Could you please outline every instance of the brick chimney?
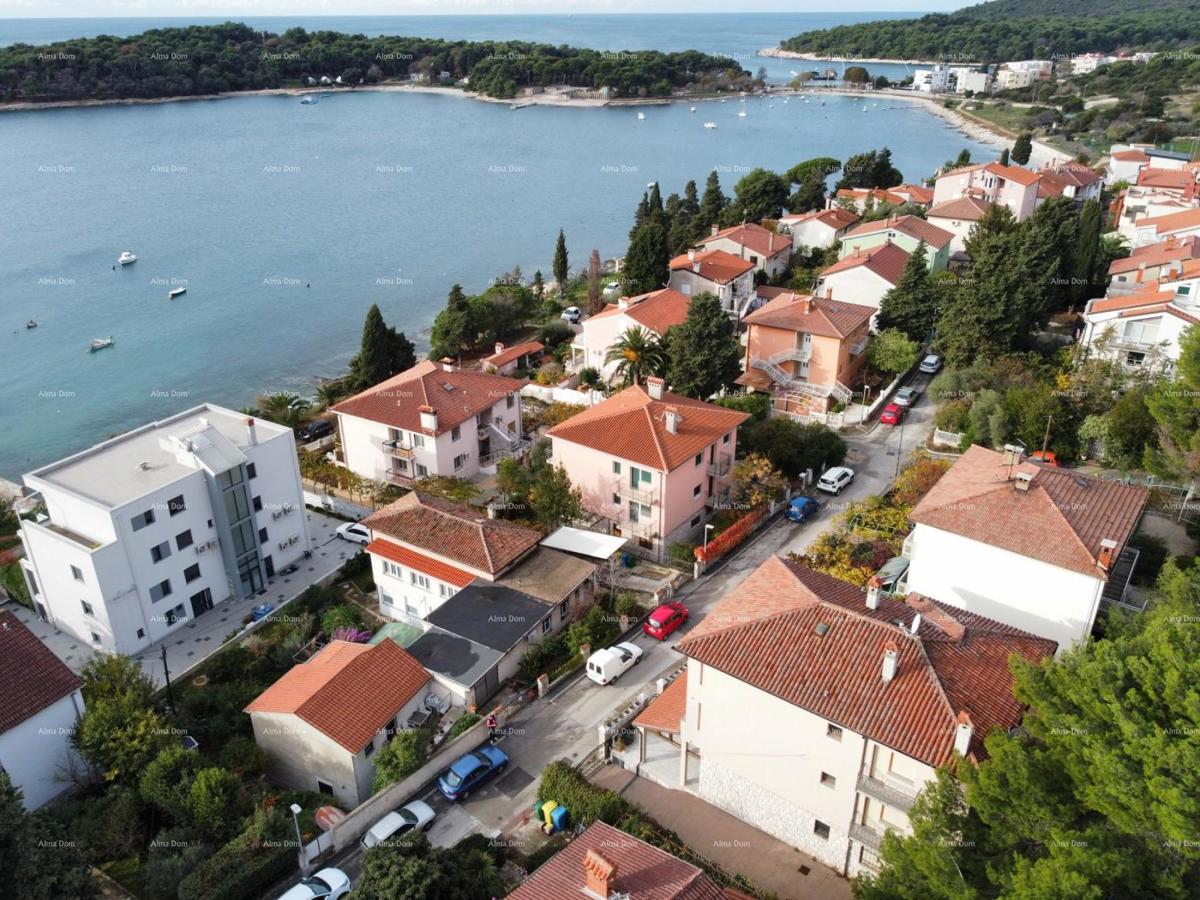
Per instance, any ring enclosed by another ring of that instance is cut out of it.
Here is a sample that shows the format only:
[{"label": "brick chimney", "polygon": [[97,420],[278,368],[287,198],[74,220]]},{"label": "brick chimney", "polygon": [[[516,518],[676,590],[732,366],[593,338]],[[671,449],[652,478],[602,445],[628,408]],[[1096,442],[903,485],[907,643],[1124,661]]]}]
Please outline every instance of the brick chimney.
[{"label": "brick chimney", "polygon": [[436,432],[438,425],[438,413],[432,406],[422,405],[419,409],[421,427],[426,430]]},{"label": "brick chimney", "polygon": [[607,900],[611,895],[615,880],[617,868],[615,864],[609,861],[595,850],[589,849],[586,854],[583,863],[585,875],[585,892],[591,896],[600,900]]},{"label": "brick chimney", "polygon": [[712,223],[710,227],[711,231],[710,233],[712,237],[718,234],[720,230],[720,227],[718,223]]},{"label": "brick chimney", "polygon": [[965,635],[966,627],[951,614],[928,598],[915,593],[910,593],[905,600],[906,604],[940,630],[951,640],[955,642],[961,641]]},{"label": "brick chimney", "polygon": [[960,711],[957,718],[954,741],[954,748],[956,752],[965,757],[968,752],[974,731],[973,723],[967,711]]},{"label": "brick chimney", "polygon": [[696,252],[695,248],[688,248],[687,254],[689,261],[694,261],[696,256]]},{"label": "brick chimney", "polygon": [[882,681],[886,684],[891,682],[896,676],[898,669],[898,648],[894,641],[889,641],[885,644],[881,672]]},{"label": "brick chimney", "polygon": [[803,315],[807,315],[811,312],[813,299],[811,295],[806,294],[804,295],[800,295],[797,299],[799,310]]},{"label": "brick chimney", "polygon": [[655,376],[648,376],[646,383],[647,393],[652,400],[662,400],[665,384],[662,378]]},{"label": "brick chimney", "polygon": [[1114,556],[1117,546],[1116,542],[1110,539],[1103,539],[1098,557],[1098,563],[1106,572],[1110,571],[1114,560]]},{"label": "brick chimney", "polygon": [[246,417],[245,423],[247,442],[249,446],[256,446],[257,444],[256,425],[254,417]]}]

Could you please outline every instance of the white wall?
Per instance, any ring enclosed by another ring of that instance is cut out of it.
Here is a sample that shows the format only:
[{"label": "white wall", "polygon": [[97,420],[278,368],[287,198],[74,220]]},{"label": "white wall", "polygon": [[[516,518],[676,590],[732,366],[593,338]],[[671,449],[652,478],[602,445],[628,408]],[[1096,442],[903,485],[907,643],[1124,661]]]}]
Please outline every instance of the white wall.
[{"label": "white wall", "polygon": [[30,811],[37,809],[70,787],[70,782],[64,778],[65,768],[71,755],[70,737],[85,706],[80,691],[75,691],[0,735],[0,765],[9,775],[14,785],[23,792],[25,808]]},{"label": "white wall", "polygon": [[862,265],[826,276],[820,276],[819,296],[824,297],[829,290],[834,300],[879,308],[883,297],[893,286],[888,282]]}]

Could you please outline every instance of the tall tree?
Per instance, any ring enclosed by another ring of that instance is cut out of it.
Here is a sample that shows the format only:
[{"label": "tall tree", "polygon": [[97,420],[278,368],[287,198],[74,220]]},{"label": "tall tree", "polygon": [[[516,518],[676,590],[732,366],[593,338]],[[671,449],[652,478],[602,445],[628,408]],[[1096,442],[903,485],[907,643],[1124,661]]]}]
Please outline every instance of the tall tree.
[{"label": "tall tree", "polygon": [[711,225],[719,223],[729,202],[721,188],[718,173],[714,170],[708,176],[705,189],[702,196],[693,231],[693,240],[698,240],[709,233]]},{"label": "tall tree", "polygon": [[1028,163],[1032,153],[1032,137],[1030,133],[1024,131],[1016,140],[1013,146],[1010,156],[1013,162],[1023,166]]},{"label": "tall tree", "polygon": [[590,315],[600,311],[605,305],[601,290],[600,279],[601,261],[598,249],[593,249],[589,259],[587,283],[587,294],[588,314]]},{"label": "tall tree", "polygon": [[477,329],[471,305],[460,284],[454,284],[450,291],[446,306],[435,318],[431,334],[431,354],[434,358],[456,357],[475,343],[477,336]]},{"label": "tall tree", "polygon": [[1009,165],[1010,157],[1010,151],[1008,147],[1002,149],[999,160],[999,164],[1003,166]]},{"label": "tall tree", "polygon": [[988,206],[983,215],[970,229],[964,244],[965,249],[968,255],[973,257],[976,252],[974,248],[977,241],[981,241],[988,236],[1008,235],[1017,229],[1017,224],[1014,214],[1007,206],[992,203]]},{"label": "tall tree", "polygon": [[1072,285],[1072,298],[1074,303],[1079,304],[1099,294],[1099,281],[1098,262],[1101,257],[1102,210],[1097,199],[1089,199],[1084,203],[1079,215],[1074,259]]},{"label": "tall tree", "polygon": [[57,900],[61,898],[87,900],[98,895],[97,883],[91,877],[88,861],[80,850],[73,834],[67,834],[61,826],[45,812],[27,813],[24,809],[21,791],[14,786],[8,774],[0,769],[0,859],[3,863],[4,877],[11,886],[13,895],[34,900]]},{"label": "tall tree", "polygon": [[873,150],[848,157],[842,169],[843,176],[835,185],[835,190],[854,187],[863,188],[884,188],[896,186],[903,180],[902,174],[892,163],[891,149],[885,147],[880,150]]},{"label": "tall tree", "polygon": [[761,168],[755,168],[740,179],[735,186],[735,199],[722,217],[726,224],[733,224],[744,221],[757,222],[766,218],[780,218],[783,207],[788,202],[789,184],[785,178],[774,172]]},{"label": "tall tree", "polygon": [[710,293],[704,291],[691,299],[685,321],[670,330],[669,347],[669,359],[666,377],[672,391],[699,399],[705,399],[731,385],[740,373],[741,351],[732,320],[721,307],[719,299]]},{"label": "tall tree", "polygon": [[627,251],[623,273],[625,287],[627,295],[634,296],[665,287],[669,279],[669,250],[666,231],[661,223],[647,220],[635,233]]},{"label": "tall tree", "polygon": [[539,525],[549,531],[577,520],[583,516],[582,490],[574,485],[563,467],[544,464],[535,471],[529,495],[529,501]]},{"label": "tall tree", "polygon": [[659,186],[657,180],[651,186],[647,200],[648,204],[648,215],[651,219],[657,217],[658,221],[662,222],[664,215],[664,206]]},{"label": "tall tree", "polygon": [[373,304],[366,315],[359,353],[352,362],[351,369],[357,388],[362,389],[378,383],[415,365],[415,348],[402,332],[397,332],[394,327],[387,326],[377,305]]},{"label": "tall tree", "polygon": [[540,269],[537,269],[534,274],[532,284],[532,289],[535,299],[539,304],[544,300],[545,290],[544,278]]},{"label": "tall tree", "polygon": [[1027,335],[1043,327],[1054,312],[1065,307],[1069,301],[1075,254],[1077,218],[1073,202],[1067,197],[1056,197],[1043,202],[1030,218],[1021,224],[1022,240],[1015,256],[1009,263],[1021,272],[1016,307],[1020,317],[1016,324],[1019,335]]},{"label": "tall tree", "polygon": [[1193,325],[1185,330],[1180,340],[1180,355],[1174,380],[1159,382],[1147,397],[1147,405],[1156,424],[1158,447],[1147,449],[1146,466],[1155,474],[1165,478],[1195,484],[1200,477],[1200,329]]},{"label": "tall tree", "polygon": [[897,329],[913,340],[922,343],[927,339],[934,323],[939,294],[930,277],[926,247],[922,240],[909,257],[899,279],[894,287],[885,294],[882,300],[877,325],[879,329]]},{"label": "tall tree", "polygon": [[613,375],[627,385],[644,383],[647,377],[654,375],[661,376],[666,368],[666,359],[661,341],[657,335],[639,326],[633,326],[626,330],[609,348],[605,357],[605,363],[616,363]]},{"label": "tall tree", "polygon": [[553,273],[558,284],[560,294],[565,291],[569,272],[568,254],[564,231],[560,229],[556,244],[553,262]]}]

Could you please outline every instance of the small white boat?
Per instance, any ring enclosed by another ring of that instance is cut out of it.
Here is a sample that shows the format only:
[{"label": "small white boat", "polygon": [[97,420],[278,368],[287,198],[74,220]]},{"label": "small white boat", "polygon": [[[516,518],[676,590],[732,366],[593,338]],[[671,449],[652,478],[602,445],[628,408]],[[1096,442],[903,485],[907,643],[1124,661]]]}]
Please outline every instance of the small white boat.
[{"label": "small white boat", "polygon": [[98,339],[94,339],[90,344],[88,348],[89,352],[95,352],[113,346],[114,342],[113,337],[109,336],[109,337]]},{"label": "small white boat", "polygon": [[187,289],[184,285],[170,290],[168,294],[168,299],[173,299],[177,297],[186,293]]},{"label": "small white boat", "polygon": [[693,113],[696,112],[696,108],[695,106],[691,106],[689,110],[689,112]]},{"label": "small white boat", "polygon": [[741,110],[737,115],[739,116],[737,117],[747,117],[747,112],[746,114],[745,110]]},{"label": "small white boat", "polygon": [[38,327],[38,323],[33,319],[27,321],[25,325],[26,329],[33,329]]},{"label": "small white boat", "polygon": [[862,107],[862,111],[866,112],[869,111],[867,106]]},{"label": "small white boat", "polygon": [[643,120],[646,118],[644,112],[639,112],[637,113],[637,117],[639,120]]},{"label": "small white boat", "polygon": [[119,265],[124,266],[136,262],[137,258],[136,254],[129,250],[125,250],[120,254],[117,261]]},{"label": "small white boat", "polygon": [[319,98],[310,96],[306,96],[300,101],[302,105],[311,105],[315,104],[319,102]]},{"label": "small white boat", "polygon": [[715,129],[718,127],[716,122],[709,121],[704,123],[704,128],[709,129]]}]

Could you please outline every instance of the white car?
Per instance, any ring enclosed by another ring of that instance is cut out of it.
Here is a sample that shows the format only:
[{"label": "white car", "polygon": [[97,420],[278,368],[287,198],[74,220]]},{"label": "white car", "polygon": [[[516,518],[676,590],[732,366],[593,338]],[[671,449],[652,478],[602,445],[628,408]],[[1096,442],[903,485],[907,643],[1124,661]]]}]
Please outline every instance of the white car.
[{"label": "white car", "polygon": [[400,837],[417,830],[428,830],[435,817],[435,811],[423,801],[416,800],[397,810],[386,815],[361,837],[360,842],[364,849],[369,849],[390,839]]},{"label": "white car", "polygon": [[852,482],[855,474],[853,469],[843,466],[837,466],[826,471],[819,479],[816,486],[818,490],[836,495]]},{"label": "white car", "polygon": [[586,666],[588,678],[597,684],[604,685],[615,683],[623,673],[640,662],[643,652],[642,648],[628,642],[622,642],[610,648],[598,650],[589,657]]},{"label": "white car", "polygon": [[278,900],[313,900],[318,897],[322,900],[339,900],[351,891],[352,885],[349,876],[338,868],[325,868],[313,875],[304,878],[281,896]]},{"label": "white car", "polygon": [[366,545],[371,541],[369,529],[359,523],[346,523],[337,528],[336,533],[339,538],[355,543]]},{"label": "white car", "polygon": [[616,296],[619,294],[621,287],[618,282],[608,282],[603,289],[603,295],[606,297],[611,297]]},{"label": "white car", "polygon": [[919,366],[919,372],[927,374],[936,374],[942,369],[942,361],[939,355],[932,354],[925,356]]},{"label": "white car", "polygon": [[571,306],[563,310],[560,317],[563,320],[571,324],[578,324],[581,319],[582,313],[579,307],[575,306]]}]

